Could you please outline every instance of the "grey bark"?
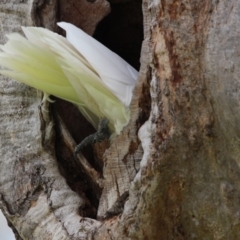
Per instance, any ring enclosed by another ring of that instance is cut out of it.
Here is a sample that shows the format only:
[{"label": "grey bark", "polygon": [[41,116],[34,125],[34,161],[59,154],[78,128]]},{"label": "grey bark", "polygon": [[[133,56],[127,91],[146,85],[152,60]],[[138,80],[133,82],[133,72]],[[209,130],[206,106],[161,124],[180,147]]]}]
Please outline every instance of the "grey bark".
[{"label": "grey bark", "polygon": [[[50,112],[42,111],[40,95],[34,90],[5,78],[1,77],[0,132],[1,151],[0,178],[1,207],[5,215],[14,227],[19,239],[238,239],[240,235],[240,175],[239,162],[240,156],[239,107],[240,51],[238,46],[240,31],[240,4],[233,0],[201,0],[153,1],[143,0],[144,26],[144,38],[141,57],[141,68],[131,107],[132,116],[129,125],[105,152],[103,159],[104,164],[103,177],[96,177],[96,185],[103,187],[98,210],[98,220],[81,216],[79,209],[86,203],[86,199],[75,192],[70,188],[59,171],[55,155],[53,121]],[[53,29],[56,21],[56,2],[52,1],[18,2],[0,2],[1,42],[7,40],[2,36],[8,32],[19,31],[21,25],[41,25]],[[95,18],[95,25],[90,24],[89,33],[93,33],[94,27],[109,11],[108,5],[102,1],[104,7]],[[148,115],[149,110],[149,116],[142,126],[141,118],[143,114]],[[148,110],[148,91],[151,97],[151,108]],[[89,178],[96,176],[89,174]]]}]

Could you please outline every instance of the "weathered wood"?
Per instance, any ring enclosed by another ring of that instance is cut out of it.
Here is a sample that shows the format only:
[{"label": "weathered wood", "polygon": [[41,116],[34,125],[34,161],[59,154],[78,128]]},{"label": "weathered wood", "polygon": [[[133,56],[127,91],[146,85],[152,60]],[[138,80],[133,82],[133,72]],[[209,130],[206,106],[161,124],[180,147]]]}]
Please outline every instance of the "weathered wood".
[{"label": "weathered wood", "polygon": [[[239,220],[240,173],[239,164],[240,155],[239,126],[239,81],[240,77],[239,64],[240,6],[237,1],[209,0],[175,0],[153,1],[143,0],[144,26],[144,39],[141,58],[141,68],[131,107],[131,121],[121,134],[105,152],[103,160],[103,189],[98,208],[98,219],[82,217],[80,209],[88,204],[87,197],[72,191],[59,171],[54,154],[53,141],[54,133],[51,112],[41,111],[39,107],[41,100],[34,90],[4,78],[0,82],[2,91],[0,109],[1,113],[0,138],[1,143],[0,180],[1,208],[22,239],[185,239],[238,239],[240,235]],[[5,32],[19,31],[19,25],[33,25],[34,21],[29,8],[31,1],[20,4],[1,3],[0,21]],[[56,9],[46,0],[44,9],[48,9],[49,13],[38,10],[38,14],[48,15],[52,22],[48,25],[53,27],[56,20],[53,16]],[[105,10],[99,20],[106,14]]]},{"label": "weathered wood", "polygon": [[239,225],[239,199],[240,189],[239,180],[240,176],[239,161],[239,93],[238,89],[240,74],[238,67],[240,63],[238,42],[239,36],[240,7],[237,1],[167,1],[153,1],[146,3],[150,17],[151,40],[153,52],[151,64],[152,70],[151,88],[152,108],[150,119],[141,129],[140,138],[143,144],[144,154],[141,164],[140,176],[134,181],[140,190],[135,195],[139,202],[133,206],[135,212],[133,217],[126,226],[133,239],[236,239],[240,236]]},{"label": "weathered wood", "polygon": [[[37,94],[37,91],[24,85],[0,76],[1,92],[1,102],[0,109],[1,123],[0,127],[1,145],[0,153],[1,157],[0,166],[0,182],[1,206],[5,215],[17,231],[18,239],[87,239],[88,234],[90,234],[101,224],[93,219],[82,218],[79,214],[79,209],[86,204],[85,199],[70,189],[65,180],[60,174],[54,153],[54,138],[53,121],[48,111],[48,106],[41,106],[41,94]],[[52,29],[57,20],[57,1],[26,1],[19,3],[13,1],[9,1],[5,3],[0,3],[1,40],[2,44],[6,39],[2,37],[7,33],[20,31],[20,25],[29,26],[33,25],[42,26]],[[95,14],[95,24],[103,17],[99,12],[99,17]],[[105,10],[103,16],[109,10],[108,5],[105,3]]]}]

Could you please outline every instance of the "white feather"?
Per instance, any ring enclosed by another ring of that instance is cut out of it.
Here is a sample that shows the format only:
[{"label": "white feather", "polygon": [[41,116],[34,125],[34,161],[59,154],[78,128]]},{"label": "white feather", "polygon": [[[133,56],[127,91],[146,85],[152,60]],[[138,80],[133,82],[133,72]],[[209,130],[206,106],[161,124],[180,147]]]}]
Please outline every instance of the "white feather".
[{"label": "white feather", "polygon": [[4,45],[0,45],[3,52],[0,53],[0,65],[10,70],[0,70],[0,73],[43,91],[44,93],[44,99],[49,99],[48,95],[53,95],[76,104],[81,112],[96,129],[100,119],[104,117],[108,118],[109,122],[109,126],[113,134],[119,134],[124,126],[129,122],[130,112],[128,107],[130,103],[138,72],[121,58],[88,35],[81,30],[70,24],[66,23],[59,23],[60,26],[67,31],[67,39],[46,29],[34,27],[22,27],[27,39],[18,34],[12,34],[8,35],[9,41]]},{"label": "white feather", "polygon": [[138,72],[133,68],[123,59],[87,34],[73,25],[65,22],[62,22],[57,24],[66,31],[66,37],[71,44],[78,50],[93,67],[97,71],[100,76],[102,80],[114,93],[125,106],[129,106],[131,99],[132,92],[134,88],[136,81]]}]

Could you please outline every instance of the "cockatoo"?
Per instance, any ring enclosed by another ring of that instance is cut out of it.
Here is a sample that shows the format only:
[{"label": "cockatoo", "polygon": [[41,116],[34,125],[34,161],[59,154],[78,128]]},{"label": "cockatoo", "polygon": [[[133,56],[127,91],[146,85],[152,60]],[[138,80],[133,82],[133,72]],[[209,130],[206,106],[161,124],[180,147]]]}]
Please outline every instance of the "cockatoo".
[{"label": "cockatoo", "polygon": [[44,99],[49,99],[49,94],[70,102],[76,105],[88,121],[97,129],[100,119],[105,118],[109,120],[109,128],[112,134],[119,134],[123,128],[128,124],[130,116],[129,106],[132,98],[133,90],[135,86],[138,72],[124,60],[90,36],[70,23],[61,22],[57,25],[66,31],[66,39],[62,36],[43,28],[37,27],[21,27],[26,37],[26,38],[17,33],[7,35],[9,40],[5,45],[1,45],[2,52],[0,52],[0,65],[4,67],[0,72],[2,74],[40,90],[44,92]]}]

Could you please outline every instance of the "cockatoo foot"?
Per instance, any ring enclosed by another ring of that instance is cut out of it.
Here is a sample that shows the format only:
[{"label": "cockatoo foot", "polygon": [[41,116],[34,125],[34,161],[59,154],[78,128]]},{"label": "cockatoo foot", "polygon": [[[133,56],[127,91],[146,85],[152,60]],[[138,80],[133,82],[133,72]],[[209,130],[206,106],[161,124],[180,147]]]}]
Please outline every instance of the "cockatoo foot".
[{"label": "cockatoo foot", "polygon": [[85,147],[90,144],[94,144],[94,143],[103,141],[105,139],[110,137],[110,131],[108,126],[109,120],[107,118],[103,118],[99,123],[97,132],[94,134],[92,134],[85,138],[81,143],[77,145],[75,149],[75,153],[74,154],[76,155]]}]

